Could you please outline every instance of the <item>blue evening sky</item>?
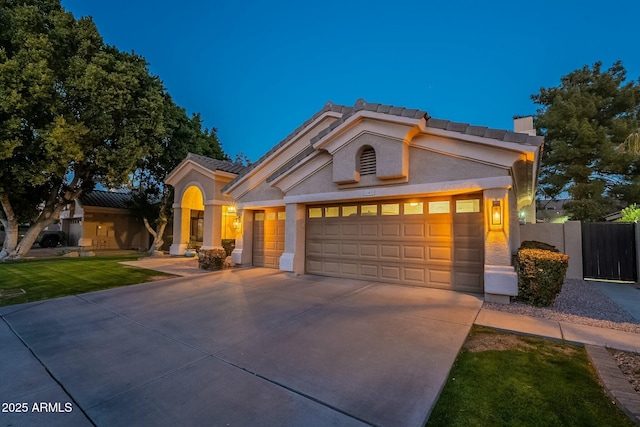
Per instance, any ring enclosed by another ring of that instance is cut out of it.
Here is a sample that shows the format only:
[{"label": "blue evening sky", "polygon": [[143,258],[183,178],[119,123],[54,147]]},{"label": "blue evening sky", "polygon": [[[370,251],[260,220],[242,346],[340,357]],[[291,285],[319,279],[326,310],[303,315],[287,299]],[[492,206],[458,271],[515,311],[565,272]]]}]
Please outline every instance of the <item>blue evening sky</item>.
[{"label": "blue evening sky", "polygon": [[108,1],[62,0],[62,4],[77,17],[91,15],[106,42],[124,51],[134,51],[147,59],[151,72],[160,77],[176,102],[191,113],[200,112],[206,126],[217,128],[224,150],[232,156],[241,151],[255,161],[329,101],[352,106],[359,97],[371,102],[426,110],[433,117],[504,129],[512,129],[512,116],[534,114],[537,108],[529,98],[542,87],[557,86],[562,75],[600,60],[607,69],[615,60],[622,60],[631,80],[640,78],[640,30],[638,26],[639,0],[598,1],[588,0],[488,1],[337,1],[253,0],[220,1],[112,0]]}]

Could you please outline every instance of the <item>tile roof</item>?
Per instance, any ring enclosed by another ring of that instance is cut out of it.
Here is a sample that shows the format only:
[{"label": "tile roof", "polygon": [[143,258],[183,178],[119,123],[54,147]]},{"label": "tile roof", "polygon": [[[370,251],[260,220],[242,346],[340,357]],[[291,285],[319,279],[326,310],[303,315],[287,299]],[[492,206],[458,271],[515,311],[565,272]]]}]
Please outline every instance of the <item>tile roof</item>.
[{"label": "tile roof", "polygon": [[[231,187],[244,176],[292,139],[320,116],[329,111],[337,112],[342,115],[310,140],[312,145],[326,136],[356,113],[360,111],[368,111],[416,119],[425,118],[427,127],[449,131],[467,135],[532,146],[541,146],[544,138],[540,136],[530,136],[526,134],[457,122],[433,118],[426,111],[376,103],[368,103],[363,99],[358,99],[353,107],[334,104],[330,101],[320,110],[267,152],[256,162],[245,169],[222,190],[225,191]],[[266,180],[270,182],[285,172],[314,151],[307,149],[280,168]]]},{"label": "tile roof", "polygon": [[390,105],[386,105],[374,103],[367,103],[364,99],[360,98],[356,102],[354,106],[344,113],[341,118],[335,121],[313,138],[311,140],[311,144],[313,144],[327,135],[347,120],[351,116],[360,111],[369,111],[404,117],[419,119],[424,117],[428,118],[428,113],[425,111],[414,109],[409,109],[401,107],[395,107]]},{"label": "tile roof", "polygon": [[99,190],[93,190],[93,191],[82,193],[79,198],[80,204],[84,206],[106,207],[111,208],[115,208],[128,209],[131,198],[131,194],[128,192],[118,192]]},{"label": "tile roof", "polygon": [[185,160],[191,160],[200,165],[214,172],[218,170],[221,171],[236,174],[240,174],[247,168],[240,164],[222,160],[215,159],[205,156],[194,154],[189,152]]},{"label": "tile roof", "polygon": [[510,131],[470,125],[466,123],[455,122],[427,117],[427,127],[451,131],[463,134],[482,137],[486,138],[532,146],[540,146],[544,139],[542,136],[530,136],[526,134]]}]

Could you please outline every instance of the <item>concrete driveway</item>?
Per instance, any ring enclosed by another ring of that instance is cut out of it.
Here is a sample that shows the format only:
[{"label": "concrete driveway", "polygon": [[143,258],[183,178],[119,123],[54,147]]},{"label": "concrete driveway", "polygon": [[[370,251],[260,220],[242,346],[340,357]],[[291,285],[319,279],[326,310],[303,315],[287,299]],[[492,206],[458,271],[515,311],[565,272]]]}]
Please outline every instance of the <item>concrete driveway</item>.
[{"label": "concrete driveway", "polygon": [[263,425],[268,426],[345,426],[350,425],[421,426],[427,417],[482,303],[480,296],[438,290],[311,276],[294,277],[275,270],[250,269],[173,279],[46,301],[0,308],[0,395],[4,403],[21,404],[22,412],[3,404],[0,425],[79,425],[118,426],[144,425],[225,426]]}]

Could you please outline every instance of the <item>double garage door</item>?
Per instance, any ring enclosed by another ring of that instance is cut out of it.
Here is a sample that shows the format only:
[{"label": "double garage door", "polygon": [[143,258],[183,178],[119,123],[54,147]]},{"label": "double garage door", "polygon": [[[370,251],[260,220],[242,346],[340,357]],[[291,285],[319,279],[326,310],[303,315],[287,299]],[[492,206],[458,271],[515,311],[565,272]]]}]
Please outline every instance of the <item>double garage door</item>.
[{"label": "double garage door", "polygon": [[483,292],[484,239],[483,212],[481,193],[461,196],[321,205],[307,207],[306,270],[310,274],[400,283],[473,292]]}]

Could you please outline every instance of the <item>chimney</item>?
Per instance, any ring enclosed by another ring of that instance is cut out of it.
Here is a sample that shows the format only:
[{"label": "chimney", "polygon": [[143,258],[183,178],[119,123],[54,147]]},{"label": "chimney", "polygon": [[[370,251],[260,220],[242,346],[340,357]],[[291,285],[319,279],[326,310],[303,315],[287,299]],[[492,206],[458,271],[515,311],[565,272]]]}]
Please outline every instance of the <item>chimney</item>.
[{"label": "chimney", "polygon": [[524,133],[530,136],[536,136],[536,131],[533,124],[533,116],[525,116],[527,117],[514,118],[514,132],[519,133]]}]

